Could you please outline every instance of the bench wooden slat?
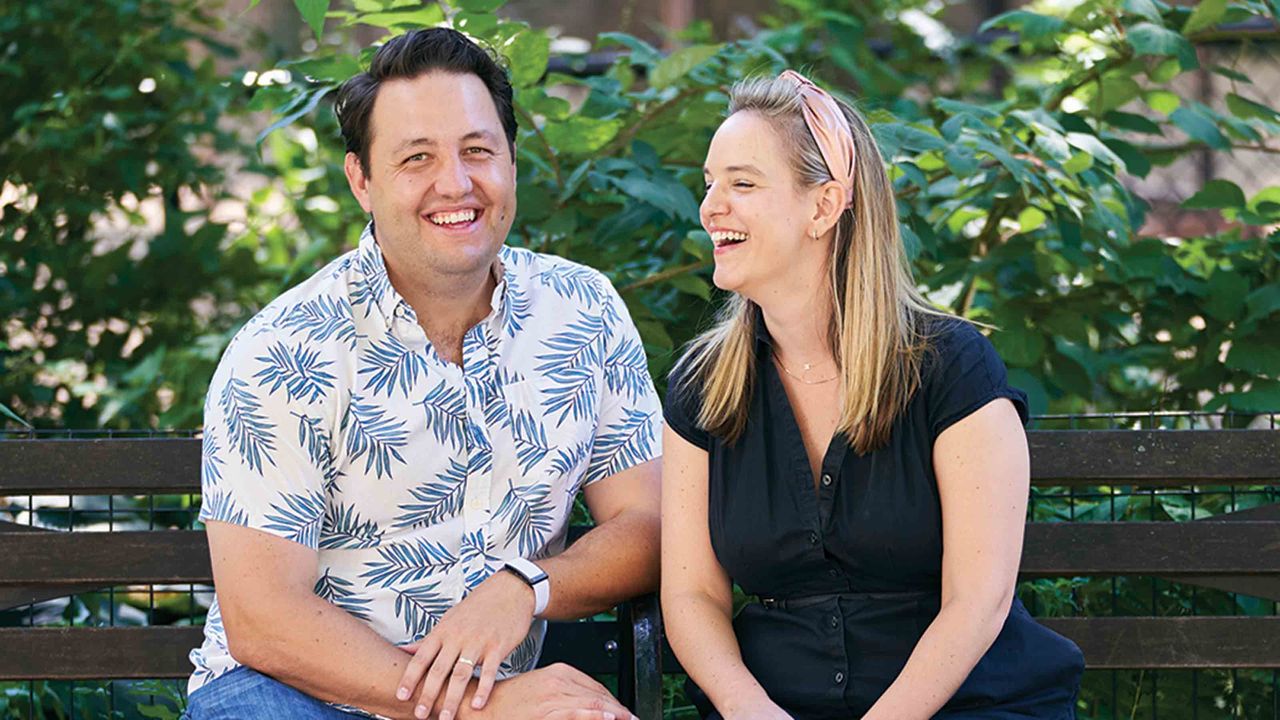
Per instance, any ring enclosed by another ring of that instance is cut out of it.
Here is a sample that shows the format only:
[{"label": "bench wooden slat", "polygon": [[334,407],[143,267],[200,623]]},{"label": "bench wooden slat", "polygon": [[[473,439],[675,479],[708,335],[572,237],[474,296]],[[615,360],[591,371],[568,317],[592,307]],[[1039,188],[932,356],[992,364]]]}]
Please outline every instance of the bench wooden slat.
[{"label": "bench wooden slat", "polygon": [[1129,484],[1158,485],[1259,483],[1280,478],[1280,430],[1197,430],[1193,431],[1096,430],[1038,431],[1028,433],[1032,479],[1038,485],[1102,485],[1125,481]]},{"label": "bench wooden slat", "polygon": [[[1253,520],[1238,522],[1206,522],[1028,523],[1021,569],[1025,577],[1063,577],[1081,575],[1231,575],[1252,576],[1280,573],[1280,521]],[[150,531],[15,533],[0,533],[0,587],[69,584],[209,583],[213,576],[203,531],[158,530]]]},{"label": "bench wooden slat", "polygon": [[[0,628],[0,680],[144,679],[187,677],[193,668],[187,654],[203,642],[203,628],[164,626],[158,627],[65,628]],[[540,663],[567,662],[593,675],[618,673],[618,632],[616,623],[606,622],[551,623]]]},{"label": "bench wooden slat", "polygon": [[1089,668],[1099,669],[1144,668],[1172,669],[1213,668],[1280,668],[1280,617],[1118,617],[1041,619],[1043,624],[1071,639],[1081,648]]},{"label": "bench wooden slat", "polygon": [[[1037,485],[1096,485],[1122,482],[1136,485],[1237,484],[1258,483],[1280,479],[1280,430],[1198,430],[1192,431],[1084,430],[1080,431],[1029,431],[1032,478]],[[0,441],[0,495],[47,494],[151,494],[199,492],[200,439],[161,438],[157,439],[49,439]]]}]

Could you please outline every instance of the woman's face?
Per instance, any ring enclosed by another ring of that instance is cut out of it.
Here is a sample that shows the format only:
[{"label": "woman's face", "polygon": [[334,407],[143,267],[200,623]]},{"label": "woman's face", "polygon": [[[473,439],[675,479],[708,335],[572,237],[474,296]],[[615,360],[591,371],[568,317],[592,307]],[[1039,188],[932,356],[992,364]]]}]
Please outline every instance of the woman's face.
[{"label": "woman's face", "polygon": [[786,145],[770,123],[758,113],[743,111],[730,116],[717,131],[711,143],[704,168],[706,191],[700,210],[701,223],[713,240],[715,267],[713,281],[718,288],[736,292],[760,304],[776,293],[787,293],[797,280],[807,283],[814,271],[821,273],[827,254],[826,244],[810,238],[816,207],[816,191],[799,188]]}]

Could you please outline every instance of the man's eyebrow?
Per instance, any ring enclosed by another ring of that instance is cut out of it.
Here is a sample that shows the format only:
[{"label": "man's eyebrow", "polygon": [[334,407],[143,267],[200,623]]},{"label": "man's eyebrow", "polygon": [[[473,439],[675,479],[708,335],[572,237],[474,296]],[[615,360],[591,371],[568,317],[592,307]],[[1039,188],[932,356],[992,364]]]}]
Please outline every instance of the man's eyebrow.
[{"label": "man's eyebrow", "polygon": [[[758,175],[763,175],[763,172],[755,166],[750,164],[743,164],[741,165],[733,165],[725,167],[724,169],[726,173],[743,172]],[[704,166],[703,170],[704,174],[711,174],[710,168]]]},{"label": "man's eyebrow", "polygon": [[[426,137],[419,137],[407,139],[395,147],[394,153],[399,153],[411,148],[420,146],[431,147],[436,147],[439,143],[434,139]],[[492,142],[496,142],[496,138],[493,133],[485,130],[476,130],[463,135],[460,139],[461,142],[466,142],[478,140]]]}]

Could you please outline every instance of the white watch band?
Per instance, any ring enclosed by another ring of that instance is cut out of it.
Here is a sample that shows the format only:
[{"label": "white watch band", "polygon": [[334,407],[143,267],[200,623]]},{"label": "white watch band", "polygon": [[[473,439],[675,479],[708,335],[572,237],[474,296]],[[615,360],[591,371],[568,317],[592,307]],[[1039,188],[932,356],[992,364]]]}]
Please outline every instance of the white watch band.
[{"label": "white watch band", "polygon": [[550,592],[548,576],[543,570],[530,560],[523,558],[506,559],[504,566],[522,578],[534,590],[535,600],[534,617],[539,617],[545,610],[549,603]]}]

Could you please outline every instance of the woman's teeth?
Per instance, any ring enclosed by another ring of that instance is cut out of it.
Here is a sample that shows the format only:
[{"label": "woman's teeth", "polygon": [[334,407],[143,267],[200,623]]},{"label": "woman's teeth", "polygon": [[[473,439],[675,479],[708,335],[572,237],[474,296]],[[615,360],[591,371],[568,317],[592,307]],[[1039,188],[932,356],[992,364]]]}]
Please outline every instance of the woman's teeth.
[{"label": "woman's teeth", "polygon": [[477,212],[473,209],[452,212],[431,214],[429,218],[434,224],[443,225],[467,223],[472,221],[476,218]]},{"label": "woman's teeth", "polygon": [[719,231],[711,234],[711,239],[716,247],[739,243],[746,240],[748,236],[744,233],[729,231]]}]

